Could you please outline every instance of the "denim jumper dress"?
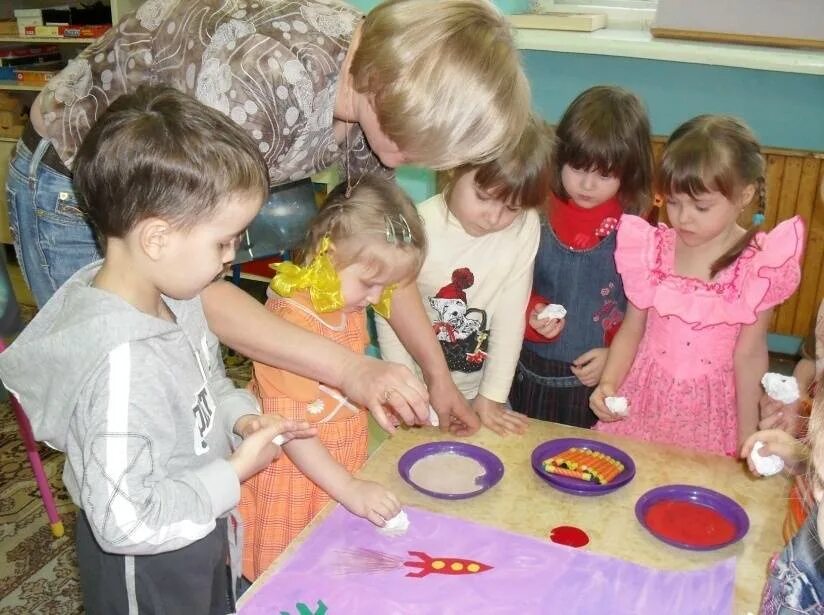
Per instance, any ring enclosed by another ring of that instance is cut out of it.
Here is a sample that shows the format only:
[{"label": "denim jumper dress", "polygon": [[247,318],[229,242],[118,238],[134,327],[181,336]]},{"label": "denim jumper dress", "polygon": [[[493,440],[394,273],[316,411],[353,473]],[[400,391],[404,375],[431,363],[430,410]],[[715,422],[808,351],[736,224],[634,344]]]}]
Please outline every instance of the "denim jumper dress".
[{"label": "denim jumper dress", "polygon": [[585,386],[570,371],[571,363],[582,354],[594,348],[606,347],[623,319],[627,302],[614,259],[617,235],[613,232],[594,247],[582,250],[571,249],[559,241],[547,220],[542,223],[540,244],[535,263],[533,287],[536,293],[568,309],[563,332],[550,343],[524,342],[510,393],[509,401],[514,409],[533,418],[589,428],[598,420],[589,408],[589,396],[594,388]]},{"label": "denim jumper dress", "polygon": [[805,523],[797,534],[771,564],[760,611],[764,615],[781,615],[798,614],[811,615],[824,613],[824,551],[817,529],[817,505],[808,515]]}]

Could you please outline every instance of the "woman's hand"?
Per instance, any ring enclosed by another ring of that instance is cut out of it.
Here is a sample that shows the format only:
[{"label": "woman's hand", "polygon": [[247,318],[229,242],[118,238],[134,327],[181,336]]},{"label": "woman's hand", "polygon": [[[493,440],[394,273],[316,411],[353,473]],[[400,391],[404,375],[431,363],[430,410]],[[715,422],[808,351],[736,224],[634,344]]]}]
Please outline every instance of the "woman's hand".
[{"label": "woman's hand", "polygon": [[761,441],[764,445],[756,454],[766,457],[773,454],[782,458],[787,469],[793,473],[798,473],[804,470],[809,454],[807,447],[793,436],[780,429],[771,429],[756,432],[747,438],[741,449],[740,457],[747,460],[748,465],[753,474],[758,474],[750,458],[750,454],[756,442]]},{"label": "woman's hand", "polygon": [[539,319],[538,315],[547,305],[539,302],[529,314],[528,323],[531,328],[544,337],[548,339],[554,339],[561,333],[565,325],[565,318],[560,319],[550,318]]},{"label": "woman's hand", "polygon": [[504,436],[510,433],[515,434],[523,434],[526,430],[529,424],[528,418],[524,415],[507,408],[505,404],[493,401],[483,396],[479,395],[472,401],[472,407],[478,415],[482,424],[499,435]]},{"label": "woman's hand", "polygon": [[429,410],[429,397],[426,387],[406,367],[366,356],[353,355],[343,368],[343,373],[341,390],[350,399],[367,407],[380,426],[389,433],[394,433],[397,425],[387,413],[387,407],[407,425],[419,425],[428,424]]},{"label": "woman's hand", "polygon": [[590,407],[599,419],[604,422],[613,422],[625,418],[625,415],[619,415],[612,412],[606,405],[605,401],[607,397],[612,397],[616,395],[615,386],[608,382],[601,382],[595,389],[590,397]]},{"label": "woman's hand", "polygon": [[391,519],[399,513],[401,509],[400,502],[394,494],[378,483],[353,478],[350,484],[345,490],[339,501],[346,509],[356,515],[367,519],[377,526],[382,527]]}]

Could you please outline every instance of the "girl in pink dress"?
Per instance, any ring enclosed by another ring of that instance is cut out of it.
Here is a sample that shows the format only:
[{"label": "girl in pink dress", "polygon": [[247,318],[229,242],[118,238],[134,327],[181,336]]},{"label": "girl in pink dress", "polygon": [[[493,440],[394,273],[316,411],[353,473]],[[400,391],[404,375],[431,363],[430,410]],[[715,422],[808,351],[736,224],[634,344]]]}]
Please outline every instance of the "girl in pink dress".
[{"label": "girl in pink dress", "polygon": [[[741,442],[757,429],[760,380],[768,365],[766,336],[772,310],[794,292],[800,282],[800,261],[803,244],[803,224],[798,216],[779,224],[769,233],[758,232],[765,206],[764,159],[752,131],[736,118],[704,114],[685,123],[672,134],[664,150],[657,184],[664,197],[672,229],[663,224],[653,227],[639,217],[623,215],[617,234],[616,262],[630,304],[621,327],[615,337],[599,384],[589,400],[599,420],[596,430],[735,456]],[[739,216],[754,198],[758,208],[748,231],[738,225]],[[628,413],[616,413],[607,408],[606,397],[626,397],[629,403]]]}]

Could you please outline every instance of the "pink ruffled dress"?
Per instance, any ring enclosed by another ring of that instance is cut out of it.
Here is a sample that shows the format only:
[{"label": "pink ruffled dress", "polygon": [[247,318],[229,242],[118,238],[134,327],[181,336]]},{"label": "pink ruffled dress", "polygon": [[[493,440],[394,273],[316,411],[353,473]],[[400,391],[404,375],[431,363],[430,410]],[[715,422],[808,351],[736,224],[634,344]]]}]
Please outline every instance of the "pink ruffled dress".
[{"label": "pink ruffled dress", "polygon": [[786,300],[800,283],[800,261],[803,248],[803,224],[799,216],[783,222],[768,233],[758,233],[754,247],[747,248],[733,265],[724,270],[711,283],[674,274],[676,232],[662,224],[654,228],[638,216],[624,215],[619,226],[615,256],[628,299],[637,309],[647,309],[646,327],[633,364],[617,395],[628,397],[631,411],[626,419],[608,423],[598,422],[596,430],[735,456],[737,447],[737,414],[734,367],[734,350],[742,325],[755,324],[758,314]]}]

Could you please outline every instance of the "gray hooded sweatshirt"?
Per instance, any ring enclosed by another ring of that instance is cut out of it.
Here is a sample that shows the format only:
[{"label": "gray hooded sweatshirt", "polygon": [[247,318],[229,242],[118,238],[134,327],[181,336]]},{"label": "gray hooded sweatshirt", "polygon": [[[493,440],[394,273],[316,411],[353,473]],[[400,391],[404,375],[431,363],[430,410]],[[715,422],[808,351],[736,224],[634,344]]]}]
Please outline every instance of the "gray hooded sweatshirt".
[{"label": "gray hooded sweatshirt", "polygon": [[246,391],[236,389],[225,374],[216,337],[208,330],[199,297],[185,302],[164,298],[177,320],[176,324],[142,313],[116,295],[89,286],[99,268],[100,262],[82,268],[53,296],[13,344],[0,355],[0,379],[18,399],[30,420],[35,438],[67,453],[63,480],[74,503],[84,511],[103,551],[134,555],[171,551],[199,540],[215,528],[215,520],[236,507],[240,494],[239,479],[227,461],[232,449],[232,428],[241,415],[259,412],[256,400]]}]

